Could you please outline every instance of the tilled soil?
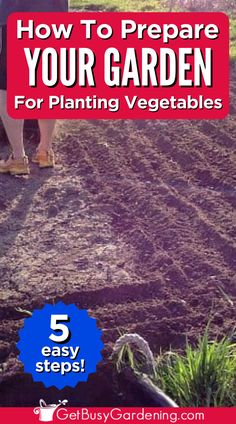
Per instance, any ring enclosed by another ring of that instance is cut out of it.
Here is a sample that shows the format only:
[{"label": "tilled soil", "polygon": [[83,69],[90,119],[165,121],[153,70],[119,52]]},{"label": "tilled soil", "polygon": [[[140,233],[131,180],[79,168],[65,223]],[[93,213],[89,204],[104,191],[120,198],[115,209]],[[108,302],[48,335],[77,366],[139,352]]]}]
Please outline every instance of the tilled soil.
[{"label": "tilled soil", "polygon": [[[42,307],[46,302],[55,302],[59,299],[89,310],[103,330],[106,358],[109,354],[113,343],[121,332],[136,332],[145,337],[155,353],[170,348],[183,348],[187,335],[193,343],[201,333],[211,318],[211,336],[221,336],[233,330],[235,325],[236,278],[236,222],[235,217],[236,195],[236,152],[235,148],[236,132],[235,118],[236,112],[236,72],[232,70],[231,97],[231,115],[223,121],[67,121],[58,123],[56,146],[58,164],[55,170],[39,170],[35,164],[29,177],[0,176],[0,275],[1,281],[0,302],[0,351],[1,371],[0,403],[4,405],[33,404],[43,390],[42,385],[34,384],[23,374],[21,364],[16,360],[17,352],[15,345],[24,316],[16,308],[31,310]],[[80,395],[88,404],[108,404],[109,400],[99,397],[99,373],[87,385],[83,385],[86,396]],[[27,133],[26,149],[31,156],[36,144],[36,133]],[[25,394],[19,397],[19,390],[25,385]]]}]

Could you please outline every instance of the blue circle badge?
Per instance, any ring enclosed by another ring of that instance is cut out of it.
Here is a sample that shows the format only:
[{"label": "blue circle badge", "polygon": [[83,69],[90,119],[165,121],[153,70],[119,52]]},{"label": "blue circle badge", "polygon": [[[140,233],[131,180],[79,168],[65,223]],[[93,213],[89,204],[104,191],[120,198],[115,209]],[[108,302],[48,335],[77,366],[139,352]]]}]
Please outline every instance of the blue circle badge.
[{"label": "blue circle badge", "polygon": [[60,390],[66,386],[75,387],[77,383],[87,381],[89,374],[96,372],[96,367],[98,363],[102,358],[101,352],[103,345],[101,338],[102,332],[97,326],[96,320],[88,315],[87,310],[79,310],[74,304],[68,305],[60,302],[55,305],[46,305],[40,310],[33,311],[32,317],[25,319],[24,327],[19,332],[20,340],[17,345],[20,352],[19,359],[23,362],[25,372],[31,374],[35,382],[43,382],[46,387],[54,386]]}]

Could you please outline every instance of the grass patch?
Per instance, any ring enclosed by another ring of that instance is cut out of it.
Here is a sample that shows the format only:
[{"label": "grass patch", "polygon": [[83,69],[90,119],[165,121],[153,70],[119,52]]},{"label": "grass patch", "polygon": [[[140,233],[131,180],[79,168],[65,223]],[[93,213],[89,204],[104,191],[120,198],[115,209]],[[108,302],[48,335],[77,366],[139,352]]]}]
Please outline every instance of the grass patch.
[{"label": "grass patch", "polygon": [[123,334],[117,341],[114,347],[113,354],[113,360],[115,364],[118,373],[127,366],[136,372],[144,372],[148,374],[156,375],[156,365],[154,357],[152,352],[146,340],[141,337],[137,334]]},{"label": "grass patch", "polygon": [[129,366],[132,370],[140,372],[142,371],[144,363],[144,359],[141,351],[135,352],[132,349],[128,344],[125,344],[121,349],[118,354],[116,359],[116,363],[117,371],[120,372],[124,366]]},{"label": "grass patch", "polygon": [[220,341],[209,341],[208,328],[203,337],[200,339],[196,348],[191,347],[187,342],[185,353],[181,354],[171,352],[163,355],[158,358],[156,383],[180,405],[184,407],[186,406],[197,407],[212,407],[235,406],[236,400],[236,380],[235,376],[236,370],[236,345],[231,343],[226,337]]},{"label": "grass patch", "polygon": [[111,10],[116,11],[165,11],[166,9],[165,5],[165,1],[161,0],[141,0],[143,1],[137,0],[71,0],[70,6],[79,10],[91,10],[107,11]]},{"label": "grass patch", "polygon": [[232,60],[236,60],[236,20],[235,18],[231,18],[230,21],[230,55]]},{"label": "grass patch", "polygon": [[[196,347],[192,346],[187,342],[183,353],[173,352],[169,352],[159,355],[156,359],[156,366],[149,369],[149,375],[153,382],[176,402],[180,407],[224,407],[236,405],[236,344],[226,337],[219,341],[216,340],[212,341],[209,338],[208,326],[204,335],[199,340]],[[133,345],[128,342],[120,346],[120,350],[116,351],[114,359],[118,372],[126,365],[138,373],[145,372],[145,357],[147,358],[141,345],[137,344],[135,350]]]}]

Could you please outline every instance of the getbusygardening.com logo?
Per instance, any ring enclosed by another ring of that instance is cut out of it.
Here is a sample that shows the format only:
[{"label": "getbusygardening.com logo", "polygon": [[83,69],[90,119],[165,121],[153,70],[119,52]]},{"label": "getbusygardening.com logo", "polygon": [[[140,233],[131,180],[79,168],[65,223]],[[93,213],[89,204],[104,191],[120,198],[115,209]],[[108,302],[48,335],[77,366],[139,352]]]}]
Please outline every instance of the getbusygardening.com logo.
[{"label": "getbusygardening.com logo", "polygon": [[40,406],[35,408],[34,410],[34,414],[39,415],[39,421],[44,422],[52,422],[55,411],[62,406],[64,406],[69,402],[66,400],[60,401],[60,399],[58,404],[49,404],[47,405],[45,401],[42,399],[40,399],[39,404]]}]

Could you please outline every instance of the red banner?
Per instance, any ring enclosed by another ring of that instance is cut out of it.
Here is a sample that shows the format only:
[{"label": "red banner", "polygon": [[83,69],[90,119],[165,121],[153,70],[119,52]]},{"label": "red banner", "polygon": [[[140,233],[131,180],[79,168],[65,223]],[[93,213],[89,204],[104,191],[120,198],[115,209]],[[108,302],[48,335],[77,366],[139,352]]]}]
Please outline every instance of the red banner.
[{"label": "red banner", "polygon": [[228,17],[222,13],[66,13],[47,14],[13,14],[8,21],[8,109],[11,116],[17,118],[108,119],[222,119],[228,114],[229,106],[229,24]]},{"label": "red banner", "polygon": [[11,423],[16,423],[33,424],[39,422],[52,422],[57,423],[62,422],[66,423],[77,422],[90,424],[95,423],[107,424],[131,422],[135,424],[140,423],[148,423],[152,424],[161,423],[189,423],[220,424],[224,423],[231,424],[235,424],[236,414],[236,408],[158,408],[121,408],[117,407],[111,408],[69,408],[53,405],[48,405],[47,407],[25,408],[0,408],[0,422],[4,424]]}]

